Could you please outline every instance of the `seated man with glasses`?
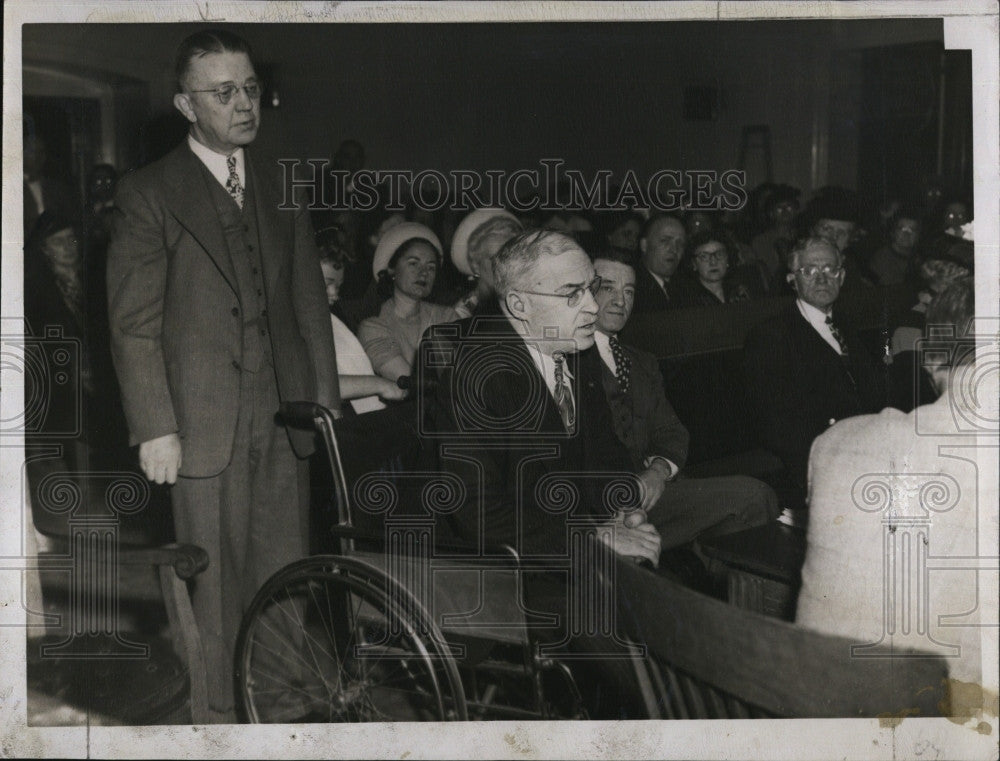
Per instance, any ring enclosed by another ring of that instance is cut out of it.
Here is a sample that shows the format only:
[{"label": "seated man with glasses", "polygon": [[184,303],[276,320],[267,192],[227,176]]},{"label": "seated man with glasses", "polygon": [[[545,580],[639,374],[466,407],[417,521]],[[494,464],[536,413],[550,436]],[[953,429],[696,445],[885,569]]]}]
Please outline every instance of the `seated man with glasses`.
[{"label": "seated man with glasses", "polygon": [[833,310],[845,278],[842,255],[836,246],[824,238],[811,237],[797,243],[789,253],[787,279],[797,296],[796,301],[780,314],[750,331],[744,346],[744,378],[760,442],[784,462],[795,502],[804,501],[809,450],[814,438],[840,419],[880,411],[885,401],[885,382],[876,362],[848,326],[841,324]]},{"label": "seated man with glasses", "polygon": [[429,328],[420,347],[415,365],[421,397],[421,429],[425,451],[434,451],[434,469],[458,478],[462,486],[458,508],[439,518],[437,529],[454,532],[489,555],[499,544],[515,547],[527,569],[523,582],[528,608],[558,617],[536,633],[541,641],[569,649],[588,663],[574,660],[573,671],[583,683],[591,718],[643,718],[641,709],[628,701],[639,693],[632,681],[628,652],[617,635],[613,606],[594,611],[575,607],[593,597],[596,570],[608,567],[612,554],[656,565],[660,559],[660,536],[639,508],[641,492],[627,448],[617,439],[602,383],[601,359],[594,345],[598,306],[594,296],[601,283],[588,256],[572,238],[554,231],[535,230],[522,233],[508,241],[491,261],[500,314],[478,316]]}]

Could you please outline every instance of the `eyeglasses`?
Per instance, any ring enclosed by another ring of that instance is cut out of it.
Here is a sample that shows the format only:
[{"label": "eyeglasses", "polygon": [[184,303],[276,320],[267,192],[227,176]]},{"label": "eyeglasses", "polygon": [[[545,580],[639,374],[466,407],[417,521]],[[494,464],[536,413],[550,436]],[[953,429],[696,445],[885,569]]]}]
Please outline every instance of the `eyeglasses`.
[{"label": "eyeglasses", "polygon": [[589,283],[585,285],[576,287],[571,291],[567,293],[557,293],[541,292],[518,288],[515,290],[534,295],[563,298],[567,300],[567,306],[572,308],[578,305],[583,298],[585,292],[587,291],[596,296],[603,282],[601,277],[597,276]]},{"label": "eyeglasses", "polygon": [[230,84],[211,89],[191,90],[188,92],[195,93],[213,93],[221,105],[227,105],[240,90],[244,90],[250,100],[256,100],[260,98],[262,91],[262,85],[258,82],[253,82],[240,86]]},{"label": "eyeglasses", "polygon": [[814,279],[821,273],[828,278],[839,276],[843,268],[838,265],[831,266],[827,264],[822,266],[816,265],[810,265],[798,268],[794,270],[808,280]]},{"label": "eyeglasses", "polygon": [[700,263],[708,263],[711,261],[724,261],[727,257],[727,252],[724,248],[718,250],[698,253],[695,257]]}]

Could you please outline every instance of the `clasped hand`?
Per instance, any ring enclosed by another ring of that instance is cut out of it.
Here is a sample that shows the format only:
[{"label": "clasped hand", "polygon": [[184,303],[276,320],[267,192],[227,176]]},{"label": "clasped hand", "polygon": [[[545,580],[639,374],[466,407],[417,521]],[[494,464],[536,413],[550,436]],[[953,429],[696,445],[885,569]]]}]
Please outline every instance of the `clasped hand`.
[{"label": "clasped hand", "polygon": [[636,510],[628,512],[619,512],[612,523],[614,529],[610,532],[599,531],[600,539],[616,553],[628,557],[648,560],[654,567],[658,567],[661,545],[661,538],[657,530],[648,520],[644,510]]}]

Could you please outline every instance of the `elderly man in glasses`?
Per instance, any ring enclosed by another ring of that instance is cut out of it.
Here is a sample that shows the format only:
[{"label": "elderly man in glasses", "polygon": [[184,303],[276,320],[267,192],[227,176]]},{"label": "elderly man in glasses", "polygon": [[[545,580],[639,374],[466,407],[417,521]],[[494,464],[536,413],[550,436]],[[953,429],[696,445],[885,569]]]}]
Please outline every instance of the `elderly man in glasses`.
[{"label": "elderly man in glasses", "polygon": [[274,421],[281,400],[310,400],[339,409],[336,361],[319,258],[306,208],[283,211],[280,174],[248,150],[259,129],[261,88],[246,41],[226,31],[201,31],[182,41],[177,53],[175,106],[189,122],[188,139],[163,159],[122,180],[117,194],[114,233],[108,256],[108,289],[112,347],[132,443],[138,445],[139,465],[152,482],[171,484],[177,540],[205,547],[211,563],[193,587],[193,605],[209,673],[209,706],[216,721],[234,721],[232,674],[233,651],[242,613],[259,587],[276,570],[304,555],[309,482],[304,459],[313,449],[312,435],[286,430]]},{"label": "elderly man in glasses", "polygon": [[[475,316],[429,329],[418,353],[416,372],[421,379],[421,426],[426,448],[436,452],[435,468],[458,477],[463,485],[461,506],[439,519],[438,525],[488,553],[503,545],[512,546],[533,570],[524,576],[528,607],[558,616],[558,624],[537,633],[544,642],[562,642],[577,654],[599,651],[621,656],[620,643],[577,623],[594,615],[614,616],[612,608],[595,611],[572,608],[585,589],[593,589],[592,571],[613,555],[658,564],[661,538],[641,509],[641,494],[628,451],[616,437],[601,379],[601,360],[594,345],[598,306],[594,296],[601,282],[589,257],[571,237],[554,231],[534,230],[514,236],[491,260],[500,314]],[[626,657],[609,657],[598,668],[602,689],[585,690],[592,718],[643,718],[627,698],[639,694],[630,682],[631,666]],[[586,548],[593,561],[583,567],[573,564],[574,549]],[[617,628],[613,619],[600,619],[600,632]],[[573,668],[579,679],[586,681],[589,668]]]},{"label": "elderly man in glasses", "polygon": [[851,328],[838,319],[834,307],[845,278],[842,255],[837,246],[825,237],[811,237],[796,244],[789,253],[787,279],[798,298],[779,315],[751,330],[744,345],[744,374],[760,442],[783,461],[790,480],[790,499],[799,507],[805,495],[808,455],[814,438],[840,419],[878,411],[885,405],[885,377]]}]

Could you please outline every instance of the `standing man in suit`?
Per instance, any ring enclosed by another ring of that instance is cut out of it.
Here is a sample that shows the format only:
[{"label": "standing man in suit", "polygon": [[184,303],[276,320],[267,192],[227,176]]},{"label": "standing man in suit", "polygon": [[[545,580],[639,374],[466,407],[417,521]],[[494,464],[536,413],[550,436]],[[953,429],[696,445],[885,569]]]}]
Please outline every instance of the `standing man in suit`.
[{"label": "standing man in suit", "polygon": [[639,242],[641,263],[636,269],[635,313],[643,313],[663,311],[672,307],[672,289],[670,282],[676,271],[686,245],[686,232],[682,221],[669,213],[653,216],[647,221]]},{"label": "standing man in suit", "polygon": [[798,298],[782,313],[750,330],[744,348],[745,381],[762,445],[781,458],[788,472],[795,499],[804,499],[809,451],[813,440],[837,420],[880,410],[885,400],[884,382],[875,362],[851,330],[836,319],[834,309],[845,275],[841,253],[828,239],[812,237],[797,243],[789,253],[787,278]]},{"label": "standing man in suit", "polygon": [[602,382],[611,410],[615,434],[628,450],[632,463],[644,486],[643,509],[648,512],[650,522],[659,530],[664,549],[680,546],[699,537],[725,534],[751,528],[777,518],[779,511],[776,495],[771,488],[759,480],[745,476],[688,479],[680,476],[688,453],[689,434],[666,398],[663,380],[655,356],[620,342],[618,335],[630,317],[636,297],[635,266],[631,252],[609,247],[594,257],[594,268],[601,281],[595,297],[598,307],[595,341],[601,360]]},{"label": "standing man in suit", "polygon": [[122,180],[117,194],[114,233],[108,256],[109,312],[113,353],[132,443],[138,444],[140,466],[151,481],[171,484],[177,540],[206,548],[211,566],[195,582],[193,605],[210,675],[209,705],[218,721],[234,721],[232,673],[233,651],[242,613],[261,584],[277,569],[305,555],[309,479],[303,459],[313,451],[312,435],[286,430],[274,420],[281,400],[312,400],[335,410],[339,408],[336,364],[322,276],[306,208],[279,212],[282,195],[280,175],[249,152],[260,125],[260,87],[246,41],[226,31],[201,31],[183,40],[177,52],[175,105],[191,124],[187,140],[159,161]]}]

